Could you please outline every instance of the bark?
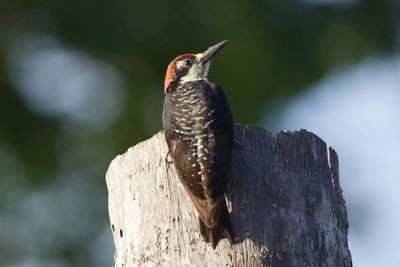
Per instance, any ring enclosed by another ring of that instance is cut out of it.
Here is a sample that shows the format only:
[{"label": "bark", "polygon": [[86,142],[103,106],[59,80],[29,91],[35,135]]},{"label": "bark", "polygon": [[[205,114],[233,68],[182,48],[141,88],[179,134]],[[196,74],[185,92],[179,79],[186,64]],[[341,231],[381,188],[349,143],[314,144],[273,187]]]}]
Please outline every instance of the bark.
[{"label": "bark", "polygon": [[115,247],[114,265],[119,267],[126,266],[352,266],[351,255],[347,244],[348,224],[346,209],[339,182],[337,153],[317,136],[305,130],[281,131],[275,137],[261,127],[251,126],[235,125],[235,138],[234,157],[230,181],[226,195],[237,243],[231,247],[226,240],[221,241],[215,250],[201,239],[196,211],[180,183],[172,163],[165,160],[167,156],[167,147],[162,132],[128,150],[125,154],[117,156],[112,162],[107,172],[106,178],[109,195],[109,212]]}]

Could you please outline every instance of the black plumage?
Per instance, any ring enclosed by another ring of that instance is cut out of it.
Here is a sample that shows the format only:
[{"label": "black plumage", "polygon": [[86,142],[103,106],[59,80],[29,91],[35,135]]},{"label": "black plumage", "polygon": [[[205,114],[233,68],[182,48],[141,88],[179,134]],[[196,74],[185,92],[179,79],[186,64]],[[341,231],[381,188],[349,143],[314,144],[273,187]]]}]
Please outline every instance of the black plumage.
[{"label": "black plumage", "polygon": [[205,80],[200,80],[185,82],[181,82],[180,78],[187,73],[187,71],[174,76],[166,92],[163,114],[163,127],[170,154],[172,158],[181,182],[199,214],[200,229],[203,238],[215,248],[221,238],[226,238],[233,244],[233,233],[224,194],[228,180],[232,160],[233,148],[233,117],[227,99],[221,88]]}]

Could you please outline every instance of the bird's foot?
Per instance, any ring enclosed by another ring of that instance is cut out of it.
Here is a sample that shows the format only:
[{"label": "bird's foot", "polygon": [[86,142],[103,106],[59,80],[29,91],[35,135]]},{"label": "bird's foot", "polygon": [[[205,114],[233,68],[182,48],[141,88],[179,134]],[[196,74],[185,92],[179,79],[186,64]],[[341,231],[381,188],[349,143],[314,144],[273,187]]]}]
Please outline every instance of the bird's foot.
[{"label": "bird's foot", "polygon": [[172,164],[173,162],[173,161],[170,155],[170,153],[169,151],[165,157],[164,162],[165,160],[166,165]]}]

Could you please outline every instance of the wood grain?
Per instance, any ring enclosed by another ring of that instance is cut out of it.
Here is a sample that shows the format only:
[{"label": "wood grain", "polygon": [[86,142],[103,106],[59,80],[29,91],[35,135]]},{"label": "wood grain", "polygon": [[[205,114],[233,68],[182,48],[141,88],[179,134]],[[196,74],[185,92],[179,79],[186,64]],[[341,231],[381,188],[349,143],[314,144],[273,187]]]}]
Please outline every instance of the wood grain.
[{"label": "wood grain", "polygon": [[106,178],[109,195],[109,212],[115,247],[114,265],[119,267],[126,266],[352,266],[351,255],[347,244],[348,224],[346,209],[340,186],[338,174],[338,158],[336,152],[330,148],[317,136],[305,130],[281,131],[275,137],[261,127],[240,125],[236,123],[234,157],[227,197],[237,243],[231,247],[226,240],[221,241],[215,250],[201,239],[196,212],[178,179],[173,164],[166,161],[167,148],[162,131],[145,141],[138,144],[113,160],[107,172]]}]

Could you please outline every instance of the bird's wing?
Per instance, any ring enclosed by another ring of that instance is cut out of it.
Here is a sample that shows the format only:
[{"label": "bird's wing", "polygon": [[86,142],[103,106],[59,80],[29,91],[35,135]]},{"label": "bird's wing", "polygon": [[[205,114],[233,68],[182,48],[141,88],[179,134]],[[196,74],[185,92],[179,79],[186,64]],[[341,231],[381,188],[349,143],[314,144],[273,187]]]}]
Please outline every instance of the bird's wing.
[{"label": "bird's wing", "polygon": [[215,85],[209,84],[210,97],[212,100],[214,111],[211,118],[214,122],[209,130],[211,131],[214,137],[214,142],[209,142],[206,146],[207,150],[209,151],[207,160],[204,161],[205,169],[208,171],[201,174],[206,177],[202,179],[202,183],[207,204],[206,207],[207,208],[205,221],[204,221],[207,226],[213,226],[219,222],[221,217],[222,209],[226,209],[224,193],[228,180],[231,166],[233,151],[233,142],[234,135],[232,114],[226,97],[222,89]]},{"label": "bird's wing", "polygon": [[198,175],[199,168],[193,168],[192,164],[197,161],[197,157],[193,157],[192,152],[187,143],[176,136],[176,134],[171,127],[168,126],[172,124],[171,109],[171,98],[167,95],[164,101],[163,121],[164,127],[164,133],[171,156],[174,160],[175,167],[182,185],[192,201],[202,220],[205,220],[207,209],[207,203],[205,197],[203,188]]},{"label": "bird's wing", "polygon": [[214,111],[211,116],[214,122],[211,126],[210,130],[214,136],[214,142],[210,142],[206,145],[209,152],[209,157],[205,162],[206,168],[211,172],[205,173],[208,177],[202,181],[204,181],[203,185],[206,195],[212,198],[216,198],[222,194],[223,194],[227,184],[231,167],[233,151],[234,134],[232,113],[225,95],[222,89],[215,85],[211,84],[210,86],[210,90]]}]

